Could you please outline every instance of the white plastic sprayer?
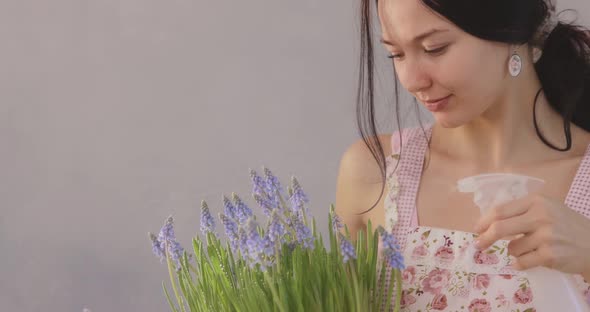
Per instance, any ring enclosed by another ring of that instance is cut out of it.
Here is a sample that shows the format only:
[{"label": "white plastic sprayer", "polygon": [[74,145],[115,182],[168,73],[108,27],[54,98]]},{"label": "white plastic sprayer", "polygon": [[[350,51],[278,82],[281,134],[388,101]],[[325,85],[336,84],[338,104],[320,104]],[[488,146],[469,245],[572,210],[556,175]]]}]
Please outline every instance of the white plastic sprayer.
[{"label": "white plastic sprayer", "polygon": [[[468,177],[458,181],[457,187],[459,192],[474,193],[474,202],[480,209],[482,215],[486,214],[489,209],[520,198],[537,191],[544,185],[544,181],[540,179],[522,175],[500,173],[496,174],[486,174]],[[557,311],[580,312],[590,312],[590,308],[577,288],[572,276],[561,272],[543,267],[537,267],[526,271],[534,295],[537,312],[553,312]]]}]

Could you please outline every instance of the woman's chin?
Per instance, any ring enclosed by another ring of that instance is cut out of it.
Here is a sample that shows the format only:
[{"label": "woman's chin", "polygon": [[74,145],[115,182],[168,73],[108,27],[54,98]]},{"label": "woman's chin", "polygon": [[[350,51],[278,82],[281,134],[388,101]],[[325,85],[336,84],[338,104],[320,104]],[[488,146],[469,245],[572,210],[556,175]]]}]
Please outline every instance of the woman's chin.
[{"label": "woman's chin", "polygon": [[455,118],[450,114],[440,114],[434,113],[434,117],[436,124],[444,128],[456,128],[461,126],[465,124],[466,123],[465,121],[461,119]]}]

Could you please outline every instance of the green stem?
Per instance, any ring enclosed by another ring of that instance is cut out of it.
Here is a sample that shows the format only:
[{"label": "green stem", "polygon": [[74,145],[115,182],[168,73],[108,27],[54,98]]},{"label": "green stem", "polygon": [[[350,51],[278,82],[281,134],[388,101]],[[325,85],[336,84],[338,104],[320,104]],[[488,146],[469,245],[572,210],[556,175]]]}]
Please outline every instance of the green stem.
[{"label": "green stem", "polygon": [[283,206],[281,207],[283,211],[287,211],[287,207],[288,208],[282,196],[278,191],[277,193],[281,204]]},{"label": "green stem", "polygon": [[270,288],[273,298],[273,299],[281,312],[287,312],[280,299],[274,284],[275,281],[269,277],[268,272],[264,272],[264,277],[266,281]]},{"label": "green stem", "polygon": [[306,213],[305,212],[305,208],[303,204],[302,203],[301,210],[301,211],[303,215],[303,220],[305,225],[308,226]]},{"label": "green stem", "polygon": [[189,263],[189,267],[190,271],[191,271],[196,274],[198,274],[197,270],[196,269],[193,265]]},{"label": "green stem", "polygon": [[279,260],[280,245],[280,239],[282,238],[278,238],[279,240],[275,241],[275,247],[274,245],[275,251],[275,258],[274,256],[275,262],[275,266],[274,266],[277,270],[278,277],[279,275],[280,277],[281,268],[281,264],[279,263],[280,259]]},{"label": "green stem", "polygon": [[356,311],[361,311],[363,310],[361,306],[361,296],[359,290],[360,287],[359,282],[357,277],[357,273],[355,269],[355,265],[351,262],[353,262],[352,260],[348,262],[352,278],[352,282],[354,291],[356,307]]},{"label": "green stem", "polygon": [[400,270],[396,269],[395,275],[396,283],[396,298],[394,311],[397,312],[400,310],[401,303],[402,287],[402,281],[401,274]]},{"label": "green stem", "polygon": [[168,252],[168,243],[166,240],[165,245],[165,254],[167,262],[168,269],[173,291],[178,302],[181,310],[183,312],[185,312],[184,305],[184,303],[179,293],[175,283],[174,274],[172,269],[173,265]]}]

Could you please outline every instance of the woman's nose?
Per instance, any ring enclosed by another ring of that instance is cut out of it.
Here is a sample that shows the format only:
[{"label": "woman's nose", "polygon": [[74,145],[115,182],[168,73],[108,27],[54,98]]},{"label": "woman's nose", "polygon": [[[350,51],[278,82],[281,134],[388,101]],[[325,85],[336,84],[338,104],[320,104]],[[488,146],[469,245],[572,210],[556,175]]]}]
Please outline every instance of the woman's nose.
[{"label": "woman's nose", "polygon": [[432,79],[430,74],[419,61],[414,61],[408,60],[398,72],[401,84],[412,94],[416,94],[426,89],[432,85]]}]

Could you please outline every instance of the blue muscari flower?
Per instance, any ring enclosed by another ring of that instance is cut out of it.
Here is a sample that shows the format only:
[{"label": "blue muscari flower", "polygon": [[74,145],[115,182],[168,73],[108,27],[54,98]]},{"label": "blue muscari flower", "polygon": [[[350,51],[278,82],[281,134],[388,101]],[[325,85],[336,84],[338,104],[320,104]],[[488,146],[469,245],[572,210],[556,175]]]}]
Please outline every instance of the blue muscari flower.
[{"label": "blue muscari flower", "polygon": [[201,232],[205,235],[209,232],[214,233],[215,229],[215,222],[209,210],[207,203],[203,200],[201,203],[201,215],[200,226]]},{"label": "blue muscari flower", "polygon": [[275,244],[271,239],[269,233],[263,238],[263,252],[265,256],[269,259],[275,255]]},{"label": "blue muscari flower", "polygon": [[342,223],[341,217],[334,213],[332,216],[332,229],[334,233],[339,233],[340,229],[344,227],[344,226]]},{"label": "blue muscari flower", "polygon": [[262,252],[263,245],[262,244],[262,239],[258,231],[258,226],[254,218],[250,218],[247,222],[246,226],[247,238],[247,243],[249,254],[253,256]]},{"label": "blue muscari flower", "polygon": [[266,179],[266,185],[268,190],[275,190],[280,193],[284,192],[283,191],[283,188],[281,184],[279,179],[267,168],[263,168]]},{"label": "blue muscari flower", "polygon": [[270,223],[268,227],[268,237],[273,243],[279,241],[277,242],[281,242],[281,239],[285,233],[285,228],[282,222],[281,222],[279,214],[277,210],[273,210],[271,216]]},{"label": "blue muscari flower", "polygon": [[298,218],[294,218],[292,221],[295,229],[296,234],[296,238],[299,244],[300,244],[305,248],[309,248],[310,250],[313,246],[314,241],[314,237],[310,228],[303,223],[303,221]]},{"label": "blue muscari flower", "polygon": [[176,240],[173,225],[173,217],[169,216],[166,220],[165,224],[161,229],[158,235],[158,241],[160,241],[162,247],[165,240]]},{"label": "blue muscari flower", "polygon": [[266,177],[265,183],[268,196],[272,206],[282,210],[282,206],[280,201],[280,197],[284,191],[279,179],[267,168],[264,168],[265,179]]},{"label": "blue muscari flower", "polygon": [[233,193],[232,194],[232,198],[235,209],[235,214],[239,224],[245,224],[245,223],[249,217],[250,218],[253,214],[251,209],[241,200],[237,194]]},{"label": "blue muscari flower", "polygon": [[[295,177],[292,177],[292,193],[289,199],[292,211],[297,215],[301,213],[305,203],[310,202],[306,194],[305,194],[298,181]],[[309,211],[306,209],[306,214]]]},{"label": "blue muscari flower", "polygon": [[179,270],[181,269],[181,264],[180,260],[182,256],[184,250],[182,246],[176,241],[169,241],[168,244],[168,249],[172,259],[176,264],[176,269]]},{"label": "blue muscari flower", "polygon": [[180,244],[176,240],[173,225],[173,217],[169,216],[166,221],[165,225],[161,229],[158,235],[158,240],[160,243],[160,249],[167,251],[168,254],[176,264],[176,268],[179,269],[181,268],[180,262],[180,258],[184,250]]},{"label": "blue muscari flower", "polygon": [[261,196],[267,196],[266,192],[267,190],[266,184],[263,178],[258,175],[255,171],[251,169],[250,171],[250,175],[253,185],[252,189],[252,193]]},{"label": "blue muscari flower", "polygon": [[254,199],[259,206],[263,209],[263,213],[268,217],[270,217],[271,213],[274,209],[271,202],[268,198],[261,196],[257,194],[253,194]]},{"label": "blue muscari flower", "polygon": [[161,263],[162,262],[165,256],[165,252],[163,248],[162,248],[157,236],[154,234],[150,232],[148,234],[152,242],[152,250],[155,255],[160,258]]},{"label": "blue muscari flower", "polygon": [[239,237],[238,232],[238,226],[232,219],[227,216],[223,214],[219,214],[219,216],[224,226],[225,232],[229,239],[230,245],[232,249],[232,252],[236,252],[238,245],[238,241]]},{"label": "blue muscari flower", "polygon": [[351,259],[356,259],[357,257],[355,250],[351,243],[343,234],[339,233],[340,245],[341,255],[342,253],[343,258],[343,262],[346,263]]},{"label": "blue muscari flower", "polygon": [[240,251],[241,257],[242,259],[247,261],[249,256],[248,249],[247,241],[248,239],[246,230],[243,226],[239,226],[238,233],[238,241],[237,245]]},{"label": "blue muscari flower", "polygon": [[224,213],[228,218],[232,219],[236,219],[236,209],[229,199],[229,198],[224,195],[222,197],[224,208]]},{"label": "blue muscari flower", "polygon": [[254,267],[256,264],[260,264],[263,270],[268,265],[263,257],[264,257],[265,247],[265,242],[258,231],[258,226],[254,218],[250,218],[247,222],[246,227],[246,244],[247,246],[249,263],[250,267]]},{"label": "blue muscari flower", "polygon": [[383,255],[387,262],[389,266],[390,266],[395,269],[399,269],[401,270],[405,269],[404,260],[404,259],[401,253],[396,251],[388,250],[383,250]]},{"label": "blue muscari flower", "polygon": [[385,231],[381,226],[378,229],[381,235],[382,240],[383,244],[383,250],[382,254],[385,260],[389,266],[395,269],[403,269],[405,268],[403,255],[401,253],[401,249],[394,235]]},{"label": "blue muscari flower", "polygon": [[276,206],[274,202],[271,197],[269,197],[270,193],[266,183],[264,179],[257,174],[254,170],[250,170],[250,174],[253,184],[252,195],[257,204],[263,209],[264,214],[268,217],[270,217],[270,213]]}]

